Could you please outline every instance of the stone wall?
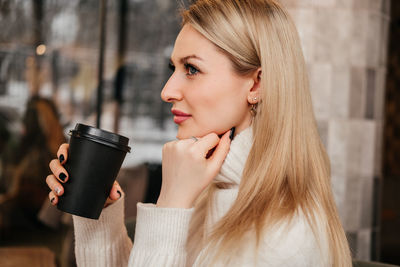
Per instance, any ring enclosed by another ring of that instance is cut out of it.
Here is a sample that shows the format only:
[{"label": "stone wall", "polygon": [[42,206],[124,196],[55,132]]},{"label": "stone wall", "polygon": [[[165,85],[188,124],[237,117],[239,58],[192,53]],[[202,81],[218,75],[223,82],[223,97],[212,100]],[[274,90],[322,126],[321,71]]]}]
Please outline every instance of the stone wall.
[{"label": "stone wall", "polygon": [[289,10],[298,28],[309,70],[311,93],[321,136],[330,156],[332,171],[332,185],[341,218],[355,258],[366,260],[377,258],[376,238],[379,230],[376,210],[382,174],[381,167],[383,115],[386,69],[387,47],[390,1],[386,0],[281,0]]}]

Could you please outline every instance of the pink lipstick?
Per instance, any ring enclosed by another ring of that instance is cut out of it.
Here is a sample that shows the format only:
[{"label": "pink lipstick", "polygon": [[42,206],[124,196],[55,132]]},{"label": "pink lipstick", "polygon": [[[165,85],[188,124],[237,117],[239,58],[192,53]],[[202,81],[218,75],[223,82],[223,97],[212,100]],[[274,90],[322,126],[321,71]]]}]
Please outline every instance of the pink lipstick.
[{"label": "pink lipstick", "polygon": [[192,115],[188,114],[176,109],[172,109],[171,112],[175,115],[174,118],[174,122],[178,124],[179,124],[190,118],[191,116]]}]

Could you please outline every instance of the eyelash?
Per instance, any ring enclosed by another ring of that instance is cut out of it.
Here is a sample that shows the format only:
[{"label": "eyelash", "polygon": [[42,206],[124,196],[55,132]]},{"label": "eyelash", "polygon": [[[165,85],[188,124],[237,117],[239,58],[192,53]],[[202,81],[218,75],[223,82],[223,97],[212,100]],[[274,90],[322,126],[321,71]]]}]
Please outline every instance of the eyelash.
[{"label": "eyelash", "polygon": [[[192,76],[197,75],[199,71],[196,67],[191,64],[187,63],[184,63],[184,67],[187,72],[186,75],[188,76]],[[175,71],[175,67],[171,62],[170,64],[169,62],[168,67],[171,71]],[[191,72],[191,70],[194,70],[194,73]]]},{"label": "eyelash", "polygon": [[[185,63],[184,66],[187,72],[186,75],[189,76],[193,76],[198,74],[199,70],[195,67],[192,65],[188,63]],[[192,74],[190,70],[194,70],[195,72],[193,73]]]}]

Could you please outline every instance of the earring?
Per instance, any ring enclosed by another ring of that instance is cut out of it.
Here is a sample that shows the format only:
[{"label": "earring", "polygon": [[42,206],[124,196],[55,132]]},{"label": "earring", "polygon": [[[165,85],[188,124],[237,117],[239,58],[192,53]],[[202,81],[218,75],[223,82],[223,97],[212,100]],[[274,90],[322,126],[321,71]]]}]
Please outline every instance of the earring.
[{"label": "earring", "polygon": [[251,107],[250,112],[253,117],[256,116],[257,112],[257,108],[258,104],[256,103],[254,104],[252,104]]},{"label": "earring", "polygon": [[257,112],[257,108],[256,104],[252,104],[251,107],[250,112],[253,117],[255,116]]},{"label": "earring", "polygon": [[254,98],[250,98],[249,100],[250,104],[251,102],[255,102],[256,105],[258,98],[259,97],[252,97]]}]

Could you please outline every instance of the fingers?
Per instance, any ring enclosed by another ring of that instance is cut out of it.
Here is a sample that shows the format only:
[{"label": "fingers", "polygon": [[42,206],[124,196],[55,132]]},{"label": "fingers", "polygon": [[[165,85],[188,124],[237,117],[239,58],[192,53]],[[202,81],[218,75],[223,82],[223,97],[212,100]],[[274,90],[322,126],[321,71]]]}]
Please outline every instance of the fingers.
[{"label": "fingers", "polygon": [[66,162],[68,154],[69,146],[69,144],[67,143],[65,143],[60,146],[58,151],[57,152],[57,156],[59,160],[60,163],[63,164]]},{"label": "fingers", "polygon": [[49,199],[52,205],[56,205],[58,202],[58,196],[56,195],[55,194],[53,191],[50,191],[48,197],[49,195]]},{"label": "fingers", "polygon": [[58,196],[60,196],[64,193],[64,189],[60,182],[65,183],[68,179],[68,174],[65,169],[62,165],[66,162],[69,148],[69,144],[65,143],[59,147],[57,154],[58,159],[54,159],[48,164],[53,174],[46,176],[46,182],[51,190],[52,190],[49,194],[49,198],[52,205],[56,205],[58,202]]},{"label": "fingers", "polygon": [[216,133],[211,133],[209,134],[208,134],[194,143],[195,150],[199,151],[203,154],[201,155],[206,155],[208,151],[216,146],[220,140],[220,139]]},{"label": "fingers", "polygon": [[115,181],[110,193],[110,196],[108,197],[104,206],[104,208],[113,203],[117,200],[122,197],[123,192],[119,184]]},{"label": "fingers", "polygon": [[[54,175],[48,175],[46,179],[46,182],[51,190],[48,196],[50,201],[52,205],[56,205],[58,202],[58,197],[62,195],[64,193],[64,189],[62,185],[59,182]],[[123,193],[123,192],[118,182],[114,182],[114,184],[111,190],[110,195],[107,200],[105,204],[105,207],[122,197]]]},{"label": "fingers", "polygon": [[211,169],[218,172],[223,163],[229,151],[230,147],[231,140],[229,137],[231,131],[227,131],[222,137],[212,156],[210,158],[210,163]]},{"label": "fingers", "polygon": [[59,196],[63,194],[64,193],[64,189],[62,185],[60,183],[56,178],[54,175],[48,175],[46,178],[46,182],[49,187],[55,194]]},{"label": "fingers", "polygon": [[65,169],[57,159],[53,159],[50,163],[49,166],[52,172],[58,180],[64,183],[68,180],[68,174]]},{"label": "fingers", "polygon": [[64,193],[64,189],[62,185],[59,182],[54,175],[48,175],[46,178],[46,182],[49,187],[51,190],[50,194],[49,192],[49,197],[51,204],[56,205],[58,202],[58,196],[60,196]]},{"label": "fingers", "polygon": [[122,197],[122,194],[123,192],[118,182],[116,181],[115,181],[113,186],[110,192],[110,194],[109,198],[112,200],[117,200]]}]

